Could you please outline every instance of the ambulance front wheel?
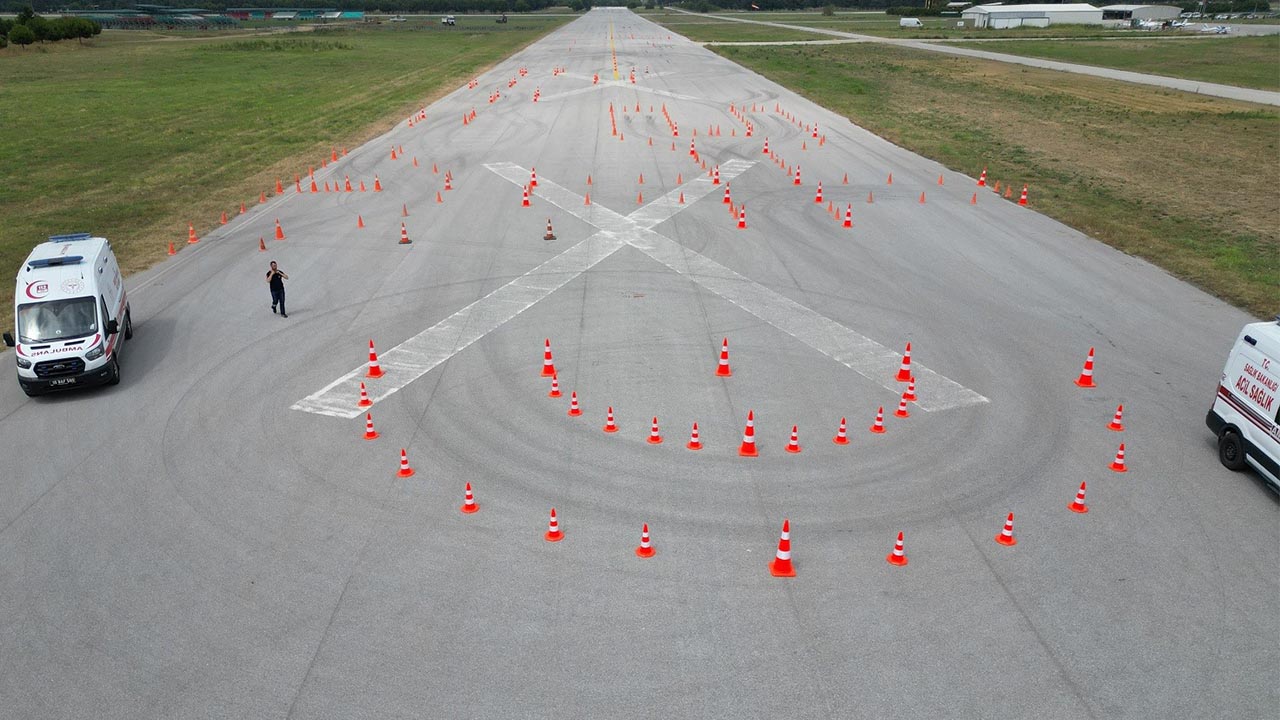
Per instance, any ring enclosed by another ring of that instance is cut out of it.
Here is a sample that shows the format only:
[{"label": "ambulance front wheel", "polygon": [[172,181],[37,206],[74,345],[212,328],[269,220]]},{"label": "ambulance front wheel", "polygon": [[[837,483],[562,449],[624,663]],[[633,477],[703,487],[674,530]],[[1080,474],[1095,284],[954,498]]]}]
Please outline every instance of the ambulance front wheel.
[{"label": "ambulance front wheel", "polygon": [[1237,471],[1245,468],[1245,456],[1242,441],[1239,434],[1228,429],[1220,435],[1218,443],[1219,459],[1223,466],[1229,469]]},{"label": "ambulance front wheel", "polygon": [[124,331],[124,336],[126,340],[133,338],[133,332],[131,320],[131,314],[128,307],[126,307]]},{"label": "ambulance front wheel", "polygon": [[119,384],[120,380],[120,372],[118,358],[113,356],[109,364],[109,374],[106,384],[114,386]]}]

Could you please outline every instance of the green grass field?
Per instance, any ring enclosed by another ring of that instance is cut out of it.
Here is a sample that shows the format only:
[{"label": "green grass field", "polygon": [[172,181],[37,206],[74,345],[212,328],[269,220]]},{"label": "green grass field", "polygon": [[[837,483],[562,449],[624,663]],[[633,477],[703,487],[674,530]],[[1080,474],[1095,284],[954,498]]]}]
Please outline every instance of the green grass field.
[{"label": "green grass field", "polygon": [[[15,271],[33,245],[54,233],[88,230],[110,238],[126,271],[139,270],[163,258],[169,241],[183,242],[189,221],[202,234],[215,225],[220,212],[235,213],[242,202],[255,203],[260,192],[327,156],[331,148],[353,147],[387,130],[423,103],[460,86],[480,69],[504,58],[572,17],[512,17],[506,25],[469,17],[454,28],[412,23],[251,37],[221,33],[208,38],[181,33],[109,32],[82,47],[73,43],[0,49],[0,168],[5,168],[0,193],[0,268]],[[0,328],[12,326],[12,294],[0,292]]]},{"label": "green grass field", "polygon": [[1147,38],[1118,41],[1091,41],[1067,42],[1045,41],[992,42],[965,46],[990,51],[1191,79],[1275,91],[1280,90],[1280,35],[1231,37],[1219,36],[1161,39],[1148,34]]},{"label": "green grass field", "polygon": [[1088,77],[882,45],[854,45],[772,47],[720,46],[715,50],[906,148],[973,176],[988,166],[990,179],[1030,186],[1034,208],[1121,250],[1141,257],[1263,318],[1276,313],[1280,284],[1280,112],[1274,109]]}]

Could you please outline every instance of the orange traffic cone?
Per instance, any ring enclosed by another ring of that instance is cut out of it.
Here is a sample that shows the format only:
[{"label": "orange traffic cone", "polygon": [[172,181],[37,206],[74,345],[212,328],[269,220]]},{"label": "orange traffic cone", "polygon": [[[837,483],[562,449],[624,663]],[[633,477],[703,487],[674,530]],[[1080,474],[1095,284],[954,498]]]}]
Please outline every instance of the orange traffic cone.
[{"label": "orange traffic cone", "polygon": [[912,379],[911,370],[911,343],[907,342],[905,352],[901,364],[896,377],[896,382],[908,382]]},{"label": "orange traffic cone", "polygon": [[1117,406],[1113,420],[1107,426],[1109,430],[1120,432],[1124,430],[1122,420],[1123,404]]},{"label": "orange traffic cone", "polygon": [[732,203],[730,191],[730,184],[726,181],[724,194],[722,204],[731,205]]},{"label": "orange traffic cone", "polygon": [[367,413],[366,416],[366,430],[363,439],[366,440],[372,440],[378,438],[379,435],[374,428],[373,422],[371,418],[371,414]]},{"label": "orange traffic cone", "polygon": [[468,514],[477,512],[479,508],[478,504],[475,500],[470,483],[468,481],[465,485],[464,503],[460,507],[460,511]]},{"label": "orange traffic cone", "polygon": [[411,244],[412,241],[408,237],[406,225],[402,221],[402,227],[399,242],[398,244]]},{"label": "orange traffic cone", "polygon": [[814,201],[815,203],[820,204],[823,202],[823,198],[822,187],[821,181],[818,181],[817,189]]},{"label": "orange traffic cone", "polygon": [[789,442],[785,449],[788,453],[800,453],[802,449],[798,442],[798,426],[793,425]]},{"label": "orange traffic cone", "polygon": [[360,399],[357,404],[357,407],[362,408],[367,408],[372,406],[373,402],[369,397],[363,380],[360,384]]},{"label": "orange traffic cone", "polygon": [[522,201],[521,206],[524,207],[530,207],[529,186],[525,185],[523,189]]},{"label": "orange traffic cone", "polygon": [[738,229],[747,229],[746,221],[745,204],[739,209],[738,221],[737,225]]},{"label": "orange traffic cone", "polygon": [[977,187],[985,187],[986,185],[987,169],[988,168],[984,167],[977,182]]},{"label": "orange traffic cone", "polygon": [[576,391],[571,391],[571,402],[570,407],[567,413],[570,416],[580,416],[582,412],[579,406]]},{"label": "orange traffic cone", "polygon": [[729,364],[728,353],[727,337],[723,339],[719,362],[715,374],[718,376],[728,377],[732,375],[731,369]]},{"label": "orange traffic cone", "polygon": [[655,551],[650,542],[650,538],[647,523],[643,523],[640,544],[635,550],[635,554],[639,557],[644,558],[654,557]]},{"label": "orange traffic cone", "polygon": [[551,219],[548,217],[547,222],[546,231],[544,235],[544,240],[548,241],[557,239],[553,231]]},{"label": "orange traffic cone", "polygon": [[409,477],[413,475],[415,471],[410,467],[407,457],[407,453],[405,449],[402,448],[400,466],[396,476],[401,477]]},{"label": "orange traffic cone", "polygon": [[922,191],[919,197],[919,203],[921,204],[925,204],[926,202],[926,193]]},{"label": "orange traffic cone", "polygon": [[970,203],[972,205],[976,205],[977,203],[977,194],[976,192],[972,195]]},{"label": "orange traffic cone", "polygon": [[847,425],[846,418],[842,417],[839,426],[837,433],[833,438],[833,443],[842,445],[846,445],[849,443],[847,435]]},{"label": "orange traffic cone", "polygon": [[937,184],[940,186],[944,185],[944,181],[943,174],[940,174],[938,178]]},{"label": "orange traffic cone", "polygon": [[278,217],[275,221],[275,240],[283,240],[286,238],[279,220]]},{"label": "orange traffic cone", "polygon": [[1007,517],[1002,530],[999,534],[995,536],[995,541],[1003,545],[1010,546],[1016,545],[1017,541],[1013,534],[1014,513],[1010,512]]},{"label": "orange traffic cone", "polygon": [[643,197],[642,193],[638,192],[636,201],[638,205],[643,203]]},{"label": "orange traffic cone", "polygon": [[548,529],[544,536],[545,540],[549,542],[558,542],[563,539],[563,534],[560,530],[555,509],[551,507]]},{"label": "orange traffic cone", "polygon": [[681,191],[679,195],[678,204],[685,204],[685,197],[683,192]]},{"label": "orange traffic cone", "polygon": [[551,386],[548,395],[549,398],[557,398],[563,396],[559,388],[558,379],[558,375],[553,374],[551,382]]},{"label": "orange traffic cone", "polygon": [[889,173],[886,185],[892,185],[893,183],[893,178],[892,173]]},{"label": "orange traffic cone", "polygon": [[371,339],[369,342],[369,356],[366,377],[371,378],[380,378],[384,374],[380,366],[375,349],[374,343]]},{"label": "orange traffic cone", "polygon": [[1086,513],[1090,510],[1085,503],[1086,483],[1082,482],[1077,493],[1074,501],[1068,505],[1068,509],[1077,513]]},{"label": "orange traffic cone", "polygon": [[848,180],[848,176],[847,173],[844,173],[842,183],[843,185],[847,185],[849,184]]},{"label": "orange traffic cone", "polygon": [[851,204],[847,204],[843,225],[844,228],[852,228],[853,226],[852,219]]},{"label": "orange traffic cone", "polygon": [[380,192],[383,190],[382,186],[380,182],[380,178],[375,174],[375,181],[373,187],[373,192]]},{"label": "orange traffic cone", "polygon": [[874,202],[873,192],[869,190],[867,198],[867,203],[869,204],[873,204]]},{"label": "orange traffic cone", "polygon": [[907,407],[907,400],[905,391],[900,399],[899,407],[894,411],[894,415],[898,417],[905,418],[910,417]]},{"label": "orange traffic cone", "polygon": [[170,256],[176,255],[176,251],[173,240],[168,243],[168,250],[167,254]]},{"label": "orange traffic cone", "polygon": [[1024,206],[1028,205],[1028,186],[1024,184],[1018,203],[1020,206]]},{"label": "orange traffic cone", "polygon": [[397,160],[398,158],[397,153],[395,148],[393,147],[390,152],[390,159],[393,160]]},{"label": "orange traffic cone", "polygon": [[1112,471],[1120,473],[1128,472],[1125,462],[1125,444],[1121,443],[1116,454],[1115,458],[1109,466]]},{"label": "orange traffic cone", "polygon": [[227,216],[225,211],[221,213],[220,222],[221,225],[226,225],[227,223]]},{"label": "orange traffic cone", "polygon": [[266,250],[265,242],[263,237],[260,237],[259,247],[259,251],[261,252],[265,252]]},{"label": "orange traffic cone", "polygon": [[607,433],[617,433],[618,428],[615,422],[612,406],[609,406],[607,410],[606,423],[603,428],[603,431]]},{"label": "orange traffic cone", "polygon": [[188,240],[188,244],[193,244],[198,242],[198,238],[194,229],[193,224],[189,223]]},{"label": "orange traffic cone", "polygon": [[530,180],[528,184],[529,187],[537,187],[538,183],[536,173],[536,168],[531,168],[531,173]]},{"label": "orange traffic cone", "polygon": [[1092,346],[1088,352],[1082,371],[1080,375],[1075,382],[1078,386],[1086,388],[1097,387],[1093,381],[1094,349]]},{"label": "orange traffic cone", "polygon": [[281,179],[277,177],[276,181],[275,194],[279,195],[284,193]]},{"label": "orange traffic cone", "polygon": [[664,441],[660,434],[659,429],[658,420],[656,416],[652,419],[651,433],[647,441],[650,444],[660,444]]},{"label": "orange traffic cone", "polygon": [[884,413],[883,406],[880,406],[873,424],[870,428],[870,432],[878,434],[882,434],[885,433],[885,427],[883,421]]},{"label": "orange traffic cone", "polygon": [[784,519],[779,542],[775,558],[770,564],[770,573],[776,577],[795,577],[796,574],[792,564],[790,543],[789,520]]},{"label": "orange traffic cone", "polygon": [[409,214],[407,210],[407,204],[402,204],[402,217],[407,217],[410,215]]},{"label": "orange traffic cone", "polygon": [[361,215],[358,215],[357,222],[357,228],[360,229],[364,228],[365,226]]},{"label": "orange traffic cone", "polygon": [[443,200],[442,195],[440,191],[437,191],[435,200],[437,204],[439,204],[443,203]]},{"label": "orange traffic cone", "polygon": [[750,457],[754,457],[758,455],[755,443],[754,430],[754,420],[753,411],[749,411],[742,441],[739,452],[739,456]]},{"label": "orange traffic cone", "polygon": [[690,450],[699,450],[703,447],[700,441],[697,422],[693,422],[690,439],[686,446]]},{"label": "orange traffic cone", "polygon": [[793,184],[794,185],[798,186],[802,184],[801,179],[800,166],[796,164],[795,169]]},{"label": "orange traffic cone", "polygon": [[900,566],[904,566],[908,564],[908,560],[904,552],[904,537],[903,532],[899,531],[893,550],[886,556],[886,560],[891,564]]},{"label": "orange traffic cone", "polygon": [[544,363],[541,374],[542,377],[551,377],[555,375],[556,371],[554,365],[549,339],[545,339],[544,354]]}]

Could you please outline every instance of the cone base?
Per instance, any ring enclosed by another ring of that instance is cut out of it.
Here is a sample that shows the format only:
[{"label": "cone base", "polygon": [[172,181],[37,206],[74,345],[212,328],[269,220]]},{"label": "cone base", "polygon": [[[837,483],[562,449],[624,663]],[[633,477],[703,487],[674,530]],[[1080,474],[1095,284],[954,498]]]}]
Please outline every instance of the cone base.
[{"label": "cone base", "polygon": [[1123,473],[1127,472],[1127,467],[1123,465],[1119,465],[1114,462],[1108,467],[1113,471],[1119,473]]},{"label": "cone base", "polygon": [[542,377],[551,377],[556,374],[555,370],[554,365],[544,365],[541,374]]},{"label": "cone base", "polygon": [[690,442],[685,446],[690,450],[695,450],[693,451],[704,449],[701,443]]},{"label": "cone base", "polygon": [[1096,387],[1096,384],[1093,382],[1091,377],[1085,377],[1083,376],[1074,381],[1076,385],[1085,388],[1091,388]]},{"label": "cone base", "polygon": [[1008,546],[1013,546],[1017,544],[1016,538],[1012,536],[1006,536],[1003,534],[998,534],[994,538],[997,543]]},{"label": "cone base", "polygon": [[412,242],[411,240],[405,239],[401,239],[398,244],[411,244]]},{"label": "cone base", "polygon": [[869,428],[870,432],[877,434],[884,434],[885,430],[883,426],[873,426]]},{"label": "cone base", "polygon": [[1125,430],[1122,424],[1117,424],[1113,422],[1108,424],[1107,429],[1112,431],[1121,432]]},{"label": "cone base", "polygon": [[789,445],[784,449],[789,453],[793,453],[793,454],[801,452],[801,447],[798,445]]},{"label": "cone base", "polygon": [[739,455],[745,457],[754,457],[758,456],[758,452],[753,444],[749,446],[745,444],[739,449]]},{"label": "cone base", "polygon": [[460,506],[460,511],[463,513],[469,514],[477,512],[479,509],[478,503],[474,503],[470,505],[463,504],[465,505]]},{"label": "cone base", "polygon": [[618,427],[615,425],[605,425],[603,428],[603,432],[608,433],[614,433],[618,432]]},{"label": "cone base", "polygon": [[397,471],[397,476],[403,478],[411,477],[416,473],[412,468],[400,469],[402,470]]},{"label": "cone base", "polygon": [[847,437],[834,436],[832,440],[833,444],[844,445],[850,444]]},{"label": "cone base", "polygon": [[796,577],[795,571],[790,561],[783,563],[779,563],[776,559],[770,563],[769,568],[772,576],[777,577]]},{"label": "cone base", "polygon": [[648,444],[654,444],[654,445],[663,443],[663,438],[659,437],[654,437],[652,436],[647,439]]},{"label": "cone base", "polygon": [[364,440],[372,440],[376,439],[380,436],[375,430],[371,432],[366,432],[363,437]]},{"label": "cone base", "polygon": [[365,399],[367,400],[362,400],[358,402],[357,407],[360,408],[367,408],[373,405],[373,401]]},{"label": "cone base", "polygon": [[905,566],[908,564],[908,560],[905,555],[897,556],[891,553],[885,557],[887,562],[893,565],[901,566]]},{"label": "cone base", "polygon": [[567,411],[568,416],[572,416],[574,417],[582,415],[582,411],[579,409],[571,409]]},{"label": "cone base", "polygon": [[638,557],[645,558],[653,557],[656,553],[655,549],[651,547],[647,548],[638,546],[635,550],[635,553]]},{"label": "cone base", "polygon": [[1080,513],[1082,514],[1089,512],[1088,506],[1080,503],[1072,502],[1066,507],[1073,512]]},{"label": "cone base", "polygon": [[715,375],[722,377],[731,377],[732,373],[730,369],[726,366],[718,366]]},{"label": "cone base", "polygon": [[563,533],[559,531],[553,532],[549,531],[544,534],[544,539],[548,542],[560,542],[563,538]]},{"label": "cone base", "polygon": [[910,417],[909,412],[904,410],[895,410],[893,414],[897,417],[904,418]]},{"label": "cone base", "polygon": [[907,402],[912,403],[917,402],[918,398],[916,395],[912,394],[913,395],[904,395],[903,397]]},{"label": "cone base", "polygon": [[548,393],[547,397],[552,398],[557,398],[562,397],[562,393],[558,391],[553,391]]},{"label": "cone base", "polygon": [[910,372],[903,369],[900,369],[895,379],[898,382],[909,382],[912,378]]},{"label": "cone base", "polygon": [[384,373],[380,368],[370,368],[367,372],[365,377],[374,379],[383,377]]}]

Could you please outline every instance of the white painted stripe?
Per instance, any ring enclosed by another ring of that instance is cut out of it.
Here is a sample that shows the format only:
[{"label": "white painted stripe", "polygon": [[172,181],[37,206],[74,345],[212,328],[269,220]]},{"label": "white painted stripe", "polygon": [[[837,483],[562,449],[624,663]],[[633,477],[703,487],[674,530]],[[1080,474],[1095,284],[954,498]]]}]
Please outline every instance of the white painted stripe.
[{"label": "white painted stripe", "polygon": [[[652,231],[644,231],[628,238],[628,243],[675,271],[853,370],[864,377],[897,394],[899,390],[894,371],[901,358],[898,353],[788,298],[753,281],[691,249]],[[917,363],[912,363],[919,386],[927,391],[916,404],[927,412],[987,402],[987,398]]]},{"label": "white painted stripe", "polygon": [[[625,241],[614,233],[600,232],[586,239],[381,355],[384,376],[367,386],[368,395],[375,403],[393,394],[566,284],[625,245]],[[315,393],[294,404],[291,409],[343,418],[352,418],[364,411],[355,406],[359,399],[359,379],[366,368],[362,365]]]}]

